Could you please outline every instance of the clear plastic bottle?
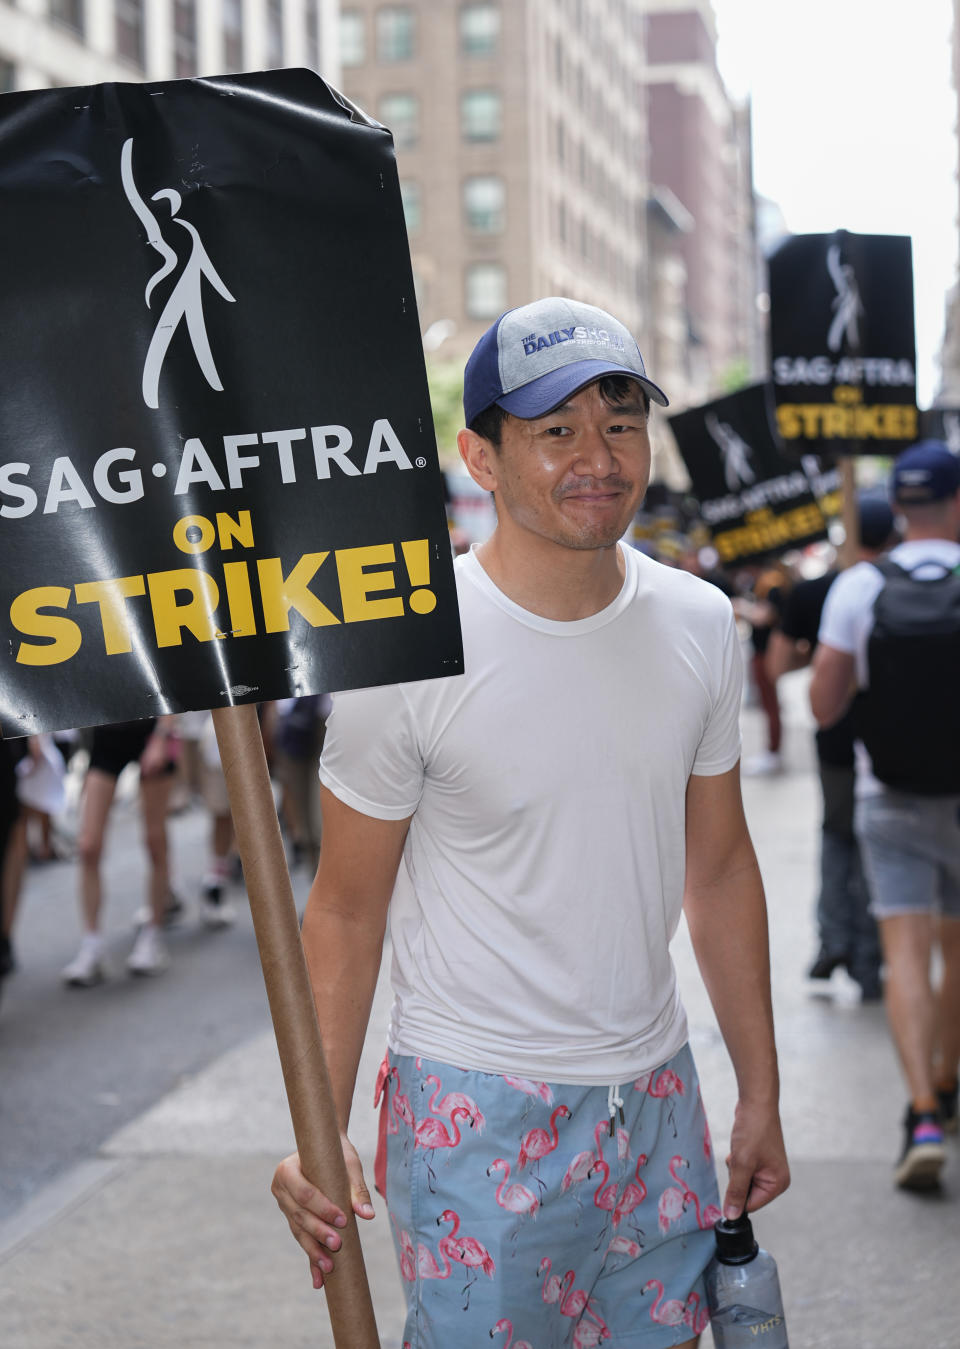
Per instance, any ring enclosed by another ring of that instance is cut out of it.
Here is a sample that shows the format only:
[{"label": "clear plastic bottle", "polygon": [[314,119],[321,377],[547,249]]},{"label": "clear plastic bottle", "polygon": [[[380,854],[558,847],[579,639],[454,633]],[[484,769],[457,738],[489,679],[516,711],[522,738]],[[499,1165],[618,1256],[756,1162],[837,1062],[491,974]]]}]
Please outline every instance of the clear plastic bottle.
[{"label": "clear plastic bottle", "polygon": [[747,1346],[757,1346],[761,1349],[788,1349],[788,1339],[776,1263],[771,1255],[760,1248],[754,1237],[751,1222],[745,1213],[734,1220],[722,1219],[715,1224],[716,1253],[705,1273],[708,1306],[711,1313],[711,1328],[716,1349],[743,1349]]}]

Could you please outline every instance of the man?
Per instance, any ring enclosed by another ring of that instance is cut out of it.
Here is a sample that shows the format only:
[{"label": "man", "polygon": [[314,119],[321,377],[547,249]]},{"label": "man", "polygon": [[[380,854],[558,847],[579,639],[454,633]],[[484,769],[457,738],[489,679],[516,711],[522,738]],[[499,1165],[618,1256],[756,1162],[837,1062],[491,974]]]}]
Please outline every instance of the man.
[{"label": "man", "polygon": [[[816,731],[816,746],[823,805],[820,856],[820,890],[816,912],[820,948],[808,975],[813,980],[827,982],[838,967],[845,967],[859,985],[863,1002],[881,998],[879,939],[875,921],[868,909],[869,900],[854,832],[854,736],[852,708],[836,724]],[[824,601],[839,572],[831,569],[819,577],[796,583],[787,594],[779,629],[773,632],[767,654],[767,673],[774,684],[788,672],[807,667],[813,659]],[[885,498],[864,492],[858,500],[858,561],[872,561],[895,541],[893,512]]]},{"label": "man", "polygon": [[[738,776],[741,661],[730,603],[713,587],[618,544],[646,490],[650,466],[648,400],[667,401],[646,375],[636,341],[615,318],[588,305],[553,297],[507,312],[481,339],[466,368],[460,454],[477,484],[495,495],[498,521],[492,537],[456,562],[467,669],[463,676],[335,696],[322,761],[324,839],[302,927],[358,1216],[374,1216],[357,1157],[345,1132],[390,907],[395,1002],[381,1084],[386,1196],[409,1301],[405,1340],[422,1347],[482,1343],[508,1320],[518,1340],[585,1345],[639,1334],[650,1347],[697,1343],[718,1196],[710,1146],[668,946],[684,904],[695,947],[740,1083],[724,1212],[760,1208],[789,1184],[779,1120],[763,890],[741,805]],[[273,1190],[321,1286],[339,1243],[336,1208],[304,1181],[295,1156],[278,1167]]]},{"label": "man", "polygon": [[[882,731],[879,740],[870,735],[871,754],[858,739],[856,830],[886,965],[885,1004],[909,1093],[903,1149],[895,1169],[896,1184],[920,1190],[937,1184],[945,1158],[942,1128],[957,1128],[957,1066],[960,1055],[960,790],[913,790],[908,785],[889,785],[890,772],[876,761],[886,748]],[[875,565],[863,562],[839,576],[826,598],[810,690],[811,706],[820,726],[831,726],[846,711],[855,689],[862,690],[861,737],[876,720],[877,681],[870,678],[875,608],[888,581]],[[960,463],[941,442],[925,441],[907,450],[895,461],[891,492],[905,523],[904,541],[891,551],[889,559],[922,581],[942,579],[960,566]],[[958,745],[945,720],[935,721],[928,745],[922,731],[941,683],[950,715],[956,713],[956,657],[950,663],[937,658],[916,698],[886,718],[886,739],[893,745],[900,731],[926,755],[926,771],[941,775],[956,763]],[[938,995],[931,986],[931,953],[938,937],[943,959],[943,977]],[[897,661],[903,679],[911,675],[909,652]],[[921,601],[913,600],[914,613],[922,613]]]}]

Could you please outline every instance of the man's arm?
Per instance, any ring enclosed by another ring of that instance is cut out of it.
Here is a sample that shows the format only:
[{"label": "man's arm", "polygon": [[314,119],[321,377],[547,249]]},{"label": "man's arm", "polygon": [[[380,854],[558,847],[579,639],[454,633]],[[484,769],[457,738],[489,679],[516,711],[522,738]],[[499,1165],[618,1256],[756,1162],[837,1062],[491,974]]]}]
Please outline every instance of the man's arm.
[{"label": "man's arm", "polygon": [[686,878],[684,907],[696,957],[736,1074],[739,1097],[727,1161],[729,1178],[722,1209],[728,1218],[763,1206],[787,1188],[790,1179],[779,1117],[779,1082],[771,1002],[766,906],[761,877],[743,813],[738,766],[723,775],[690,777],[686,800]]},{"label": "man's arm", "polygon": [[[382,820],[366,816],[345,805],[328,790],[321,787],[323,837],[318,870],[310,892],[302,924],[302,939],[317,1011],[350,1183],[353,1209],[358,1217],[373,1218],[373,1210],[357,1153],[346,1135],[355,1082],[380,965],[387,912],[410,820]],[[308,1256],[315,1288],[333,1268],[332,1254],[342,1242],[336,1229],[346,1224],[343,1213],[304,1177],[296,1153],[277,1166],[272,1191],[296,1239]]]},{"label": "man's arm", "polygon": [[855,659],[853,655],[821,642],[818,646],[814,658],[809,693],[811,709],[818,724],[822,727],[829,727],[839,720],[851,702],[855,689]]}]

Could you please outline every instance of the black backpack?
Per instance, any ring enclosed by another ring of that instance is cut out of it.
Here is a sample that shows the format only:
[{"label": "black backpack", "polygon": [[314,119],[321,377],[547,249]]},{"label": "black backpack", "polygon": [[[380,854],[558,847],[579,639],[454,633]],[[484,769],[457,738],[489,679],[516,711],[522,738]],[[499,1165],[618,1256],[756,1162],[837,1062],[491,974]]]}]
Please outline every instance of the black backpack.
[{"label": "black backpack", "polygon": [[[925,795],[960,794],[960,570],[927,560],[911,572],[885,557],[874,564],[883,575],[885,583],[874,604],[874,624],[867,645],[868,687],[858,695],[855,706],[856,732],[870,754],[875,776],[883,783],[901,791]],[[932,572],[935,567],[938,574],[920,580],[916,571]]]}]

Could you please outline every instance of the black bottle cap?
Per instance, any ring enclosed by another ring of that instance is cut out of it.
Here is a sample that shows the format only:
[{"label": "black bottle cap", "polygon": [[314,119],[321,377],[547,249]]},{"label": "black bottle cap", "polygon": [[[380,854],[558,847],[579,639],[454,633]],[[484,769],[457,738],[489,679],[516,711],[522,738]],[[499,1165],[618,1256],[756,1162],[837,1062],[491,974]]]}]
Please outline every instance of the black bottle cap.
[{"label": "black bottle cap", "polygon": [[754,1237],[750,1218],[744,1213],[734,1219],[721,1219],[715,1224],[716,1258],[720,1263],[730,1265],[740,1265],[752,1261],[759,1252],[759,1246]]}]

